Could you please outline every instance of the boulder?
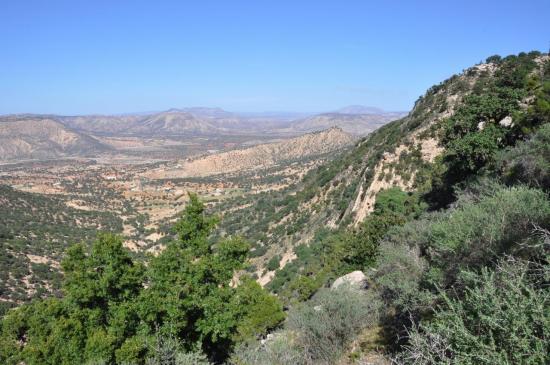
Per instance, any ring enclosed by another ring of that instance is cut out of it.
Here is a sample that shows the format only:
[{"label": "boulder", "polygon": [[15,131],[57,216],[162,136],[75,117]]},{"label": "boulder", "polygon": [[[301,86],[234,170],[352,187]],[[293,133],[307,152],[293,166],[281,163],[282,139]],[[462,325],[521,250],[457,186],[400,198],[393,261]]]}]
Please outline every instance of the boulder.
[{"label": "boulder", "polygon": [[366,275],[361,271],[354,271],[336,279],[330,288],[335,289],[344,284],[346,284],[353,288],[360,289],[364,289],[368,288],[368,283]]},{"label": "boulder", "polygon": [[504,117],[499,123],[499,125],[504,127],[508,127],[512,126],[512,117],[508,116]]}]

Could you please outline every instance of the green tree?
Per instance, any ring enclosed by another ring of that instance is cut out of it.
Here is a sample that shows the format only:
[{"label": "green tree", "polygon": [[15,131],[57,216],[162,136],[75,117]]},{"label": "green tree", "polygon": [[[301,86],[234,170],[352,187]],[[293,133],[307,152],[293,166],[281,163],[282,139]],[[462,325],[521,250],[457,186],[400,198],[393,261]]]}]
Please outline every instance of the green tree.
[{"label": "green tree", "polygon": [[92,362],[109,364],[122,363],[142,364],[146,362],[163,361],[167,356],[177,363],[207,362],[201,353],[216,361],[225,360],[236,342],[260,335],[277,325],[284,317],[279,301],[249,279],[243,279],[240,286],[231,286],[237,271],[244,267],[249,245],[239,237],[211,243],[208,238],[218,219],[207,215],[202,204],[195,195],[191,195],[190,202],[176,227],[180,239],[170,243],[162,253],[152,259],[145,271],[144,265],[133,260],[128,250],[123,247],[121,238],[102,233],[89,250],[81,244],[70,247],[62,264],[65,275],[63,289],[64,297],[39,300],[10,311],[0,323],[0,363],[10,364],[47,365],[83,364]]},{"label": "green tree", "polygon": [[[238,238],[232,238],[215,243],[211,243],[208,239],[218,219],[206,215],[203,205],[195,195],[190,195],[190,200],[180,220],[176,225],[179,241],[170,243],[163,252],[151,261],[148,273],[149,287],[144,291],[140,301],[141,315],[152,330],[157,326],[162,334],[173,336],[182,342],[185,350],[201,349],[213,359],[219,361],[227,357],[235,341],[235,333],[239,333],[239,318],[243,318],[243,311],[248,309],[234,305],[237,295],[245,290],[231,287],[230,283],[237,270],[243,269],[249,248],[249,244]],[[263,318],[271,324],[271,319]]]},{"label": "green tree", "polygon": [[121,239],[111,235],[101,235],[94,243],[89,253],[83,245],[76,245],[69,250],[62,264],[66,276],[63,290],[66,296],[60,299],[54,298],[36,301],[10,312],[2,322],[2,344],[0,348],[0,360],[8,364],[24,362],[30,365],[39,364],[67,364],[83,363],[94,360],[114,361],[114,352],[124,341],[126,337],[136,332],[139,322],[136,311],[132,309],[132,304],[142,287],[143,267],[131,259],[127,250],[123,248]]},{"label": "green tree", "polygon": [[241,284],[237,287],[231,303],[238,317],[235,338],[238,342],[256,338],[279,325],[284,320],[285,316],[281,302],[274,296],[268,293],[255,281],[247,277],[243,277]]},{"label": "green tree", "polygon": [[120,303],[134,298],[141,291],[144,270],[143,265],[134,262],[127,251],[122,245],[122,240],[118,237],[108,234],[100,234],[89,255],[86,251],[86,247],[82,244],[75,245],[68,249],[62,264],[65,276],[64,287],[66,298],[83,307],[94,308],[94,307],[107,308],[108,304]]}]

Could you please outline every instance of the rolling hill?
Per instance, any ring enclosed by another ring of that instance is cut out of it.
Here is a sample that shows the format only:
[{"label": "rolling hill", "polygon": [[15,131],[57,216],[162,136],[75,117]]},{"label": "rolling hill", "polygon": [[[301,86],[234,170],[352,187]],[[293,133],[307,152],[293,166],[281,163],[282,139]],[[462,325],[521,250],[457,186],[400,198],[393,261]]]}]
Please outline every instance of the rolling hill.
[{"label": "rolling hill", "polygon": [[262,144],[242,149],[237,149],[205,156],[182,162],[177,169],[168,169],[164,168],[150,172],[151,176],[164,178],[205,176],[264,168],[278,164],[318,156],[329,153],[334,153],[353,144],[354,138],[337,127],[333,127],[324,131],[312,133],[278,142]]},{"label": "rolling hill", "polygon": [[0,160],[5,161],[11,160],[32,159],[46,159],[79,155],[79,156],[97,154],[103,152],[109,151],[110,147],[89,136],[71,129],[53,119],[21,116],[22,117],[13,116],[11,117],[5,117],[0,119]]}]

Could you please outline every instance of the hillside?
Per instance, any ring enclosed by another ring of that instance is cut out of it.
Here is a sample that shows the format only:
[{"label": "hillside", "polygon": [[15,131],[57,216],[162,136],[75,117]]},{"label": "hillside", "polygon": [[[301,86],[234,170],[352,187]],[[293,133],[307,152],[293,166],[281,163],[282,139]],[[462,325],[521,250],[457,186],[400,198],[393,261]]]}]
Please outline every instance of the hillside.
[{"label": "hillside", "polygon": [[67,247],[77,242],[90,242],[96,237],[98,229],[118,233],[122,231],[122,220],[108,211],[86,211],[70,207],[63,197],[21,192],[5,185],[0,185],[0,263],[2,273],[0,279],[0,304],[11,305],[54,293],[58,294],[62,276],[59,271],[59,263]]},{"label": "hillside", "polygon": [[204,134],[217,132],[217,127],[209,123],[209,121],[182,110],[172,109],[167,111],[146,115],[103,116],[99,115],[68,117],[60,117],[63,123],[71,127],[82,131],[101,134],[114,135],[133,135],[158,136],[192,134]]},{"label": "hillside", "polygon": [[[283,192],[264,194],[248,209],[245,201],[238,202],[245,207],[224,217],[220,234],[242,234],[255,242],[252,265],[246,269],[290,306],[288,323],[268,341],[238,351],[237,359],[248,364],[279,364],[281,353],[292,353],[295,357],[282,363],[357,363],[403,364],[496,363],[541,364],[548,361],[548,315],[535,308],[550,308],[546,281],[550,235],[550,151],[550,56],[536,52],[503,58],[495,56],[429,89],[406,117],[386,125],[359,142],[350,153],[307,175],[300,186]],[[336,289],[337,282],[349,281],[351,288]]]},{"label": "hillside", "polygon": [[178,168],[172,169],[163,168],[151,171],[148,176],[167,178],[199,176],[205,176],[264,168],[285,162],[294,161],[339,151],[353,143],[353,137],[338,128],[331,128],[324,131],[306,134],[302,136],[273,143],[262,144],[247,148],[228,151],[205,156],[182,162]]},{"label": "hillside", "polygon": [[98,115],[86,115],[84,116],[58,116],[57,118],[64,124],[76,130],[88,133],[112,135],[125,134],[128,130],[137,127],[145,116],[141,115],[128,115],[120,116]]},{"label": "hillside", "polygon": [[173,108],[166,111],[142,114],[116,115],[61,116],[57,117],[61,122],[72,128],[85,132],[103,135],[142,136],[148,137],[153,136],[177,136],[206,135],[241,134],[259,133],[274,129],[282,123],[276,115],[271,117],[245,116],[231,113],[219,108],[192,107],[180,109]]},{"label": "hillside", "polygon": [[[477,101],[476,95],[483,94],[484,89],[509,72],[507,64],[485,63],[470,68],[429,89],[416,103],[414,108],[406,117],[383,126],[367,137],[361,140],[350,153],[306,176],[302,184],[287,191],[266,194],[254,200],[263,208],[250,207],[235,211],[222,223],[221,230],[222,234],[243,234],[255,243],[260,258],[254,260],[261,283],[268,283],[276,272],[263,270],[269,259],[274,256],[280,257],[282,267],[295,257],[294,246],[311,242],[321,228],[336,229],[340,227],[357,226],[373,211],[377,193],[395,186],[406,191],[427,191],[434,185],[451,179],[450,173],[437,177],[438,171],[443,170],[441,159],[448,152],[442,140],[442,130],[454,114],[471,98]],[[496,110],[490,120],[503,131],[507,128],[502,120],[520,110],[525,110],[534,99],[532,90],[525,93],[520,100],[502,102],[509,106]],[[549,56],[538,56],[533,60],[525,56],[512,66],[523,72],[524,62],[528,64],[533,74],[543,73]],[[431,194],[442,200],[448,199],[449,191],[435,191]],[[247,205],[247,201],[239,201],[239,205]]]},{"label": "hillside", "polygon": [[4,117],[0,119],[0,160],[41,159],[64,157],[78,155],[85,155],[96,154],[110,150],[109,146],[103,144],[97,140],[91,137],[70,129],[57,121],[47,118],[19,117],[16,116],[12,117]]},{"label": "hillside", "polygon": [[208,122],[197,118],[189,113],[176,110],[170,110],[165,112],[159,113],[141,120],[139,124],[131,127],[127,131],[127,133],[135,134],[152,135],[204,134],[216,132],[216,128]]}]

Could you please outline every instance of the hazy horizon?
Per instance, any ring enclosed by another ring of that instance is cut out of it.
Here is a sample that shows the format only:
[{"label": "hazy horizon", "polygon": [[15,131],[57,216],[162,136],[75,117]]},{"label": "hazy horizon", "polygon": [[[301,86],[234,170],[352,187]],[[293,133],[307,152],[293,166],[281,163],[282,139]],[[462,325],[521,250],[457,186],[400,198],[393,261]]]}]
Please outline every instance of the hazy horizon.
[{"label": "hazy horizon", "polygon": [[[302,111],[288,110],[262,110],[258,111],[238,110],[230,110],[216,106],[207,106],[203,105],[193,106],[185,106],[171,107],[161,110],[149,110],[111,113],[99,113],[95,112],[87,113],[78,113],[70,114],[56,113],[34,112],[1,113],[0,116],[19,115],[23,115],[27,114],[32,115],[45,115],[68,116],[83,116],[100,115],[113,116],[136,115],[147,115],[167,112],[173,110],[186,111],[190,111],[190,109],[219,109],[222,111],[242,116],[251,115],[249,116],[276,115],[285,115],[308,116],[312,115],[334,113],[344,113],[339,110],[349,107],[359,107],[379,109],[383,113],[406,113],[411,110],[388,110],[379,108],[374,105],[367,105],[351,104],[349,105],[343,105],[339,108],[328,110]],[[366,114],[376,114],[376,112],[367,112]],[[361,114],[359,113],[351,113],[354,114]]]}]

